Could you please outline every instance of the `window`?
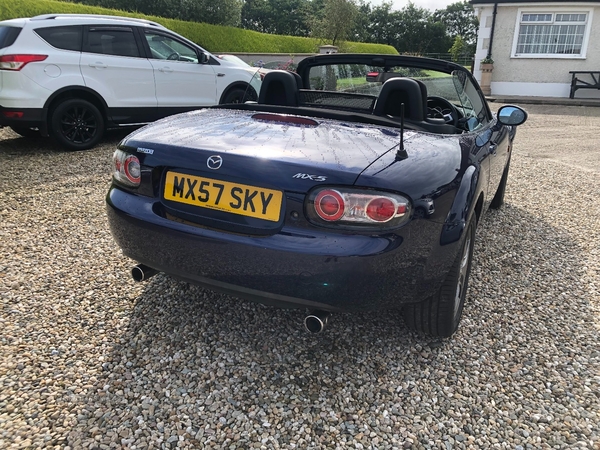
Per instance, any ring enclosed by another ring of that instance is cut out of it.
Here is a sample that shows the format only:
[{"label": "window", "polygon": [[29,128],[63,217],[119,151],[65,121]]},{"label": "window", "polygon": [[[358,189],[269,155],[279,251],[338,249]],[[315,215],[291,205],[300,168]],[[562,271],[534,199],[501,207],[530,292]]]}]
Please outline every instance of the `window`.
[{"label": "window", "polygon": [[54,47],[59,49],[75,51],[81,51],[82,39],[82,26],[60,26],[58,27],[49,27],[36,29],[35,32],[47,42]]},{"label": "window", "polygon": [[513,56],[520,57],[569,57],[573,58],[584,57],[587,45],[587,36],[591,19],[591,11],[520,11],[518,19],[518,33],[513,50]]},{"label": "window", "polygon": [[93,53],[118,56],[139,57],[140,53],[132,29],[127,27],[91,27],[88,33],[86,51]]},{"label": "window", "polygon": [[[489,117],[487,105],[479,90],[474,85],[464,71],[452,71],[452,85],[458,97],[458,101],[453,100],[454,92],[451,98],[445,97],[453,102],[462,114],[465,125],[466,131],[474,131],[489,123]],[[450,92],[449,85],[445,89]]]},{"label": "window", "polygon": [[21,28],[6,26],[0,26],[0,48],[5,48],[11,46],[15,41],[17,37],[21,32]]},{"label": "window", "polygon": [[174,61],[180,61],[198,63],[198,57],[195,50],[180,42],[170,37],[163,34],[154,33],[146,31],[145,36],[149,46],[153,59],[166,59]]}]

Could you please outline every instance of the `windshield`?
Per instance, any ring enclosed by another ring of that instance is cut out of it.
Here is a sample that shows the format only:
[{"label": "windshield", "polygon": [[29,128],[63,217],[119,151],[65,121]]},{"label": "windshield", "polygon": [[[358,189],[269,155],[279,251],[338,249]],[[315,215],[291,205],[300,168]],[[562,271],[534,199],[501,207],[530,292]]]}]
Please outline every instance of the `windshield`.
[{"label": "windshield", "polygon": [[459,97],[460,103],[462,107],[462,114],[470,123],[469,127],[471,132],[479,127],[487,122],[487,111],[485,102],[479,93],[479,92],[464,72],[458,71],[452,71],[452,79],[455,90]]},{"label": "windshield", "polygon": [[419,81],[426,90],[427,98],[437,97],[442,98],[452,103],[461,113],[465,119],[475,118],[477,122],[473,121],[469,127],[471,131],[486,121],[486,112],[485,105],[483,100],[465,72],[458,70],[448,73],[442,71],[404,66],[396,66],[384,67],[361,64],[318,65],[310,68],[308,80],[310,85],[304,87],[311,90],[332,91],[378,97],[384,82],[393,78],[407,77]]}]

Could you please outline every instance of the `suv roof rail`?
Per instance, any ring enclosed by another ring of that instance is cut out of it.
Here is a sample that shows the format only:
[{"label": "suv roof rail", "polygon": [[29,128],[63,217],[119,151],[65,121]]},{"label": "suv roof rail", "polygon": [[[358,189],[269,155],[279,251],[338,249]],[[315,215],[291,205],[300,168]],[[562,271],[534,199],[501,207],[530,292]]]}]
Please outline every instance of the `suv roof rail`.
[{"label": "suv roof rail", "polygon": [[162,28],[164,28],[164,26],[156,22],[145,19],[137,18],[112,15],[84,14],[43,14],[32,17],[30,20],[46,20],[60,18],[93,18],[104,19],[121,20],[132,21]]}]

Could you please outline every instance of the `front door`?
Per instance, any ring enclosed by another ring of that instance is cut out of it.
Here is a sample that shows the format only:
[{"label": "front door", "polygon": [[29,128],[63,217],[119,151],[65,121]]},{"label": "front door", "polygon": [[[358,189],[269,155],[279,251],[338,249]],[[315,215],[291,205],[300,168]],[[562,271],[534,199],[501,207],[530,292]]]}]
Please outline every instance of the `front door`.
[{"label": "front door", "polygon": [[186,43],[168,34],[146,29],[144,35],[150,49],[151,57],[150,62],[153,66],[156,86],[156,91],[159,110],[172,110],[172,112],[184,111],[217,104],[217,92],[216,73],[211,65],[200,63],[198,50]]}]

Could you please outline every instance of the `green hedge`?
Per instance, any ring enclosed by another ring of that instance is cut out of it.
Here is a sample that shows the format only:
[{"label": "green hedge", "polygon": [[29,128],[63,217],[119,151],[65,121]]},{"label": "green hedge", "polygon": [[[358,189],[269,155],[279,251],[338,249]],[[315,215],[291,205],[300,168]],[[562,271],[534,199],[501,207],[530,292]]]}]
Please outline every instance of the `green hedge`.
[{"label": "green hedge", "polygon": [[[265,34],[238,28],[169,19],[86,5],[52,0],[0,0],[0,20],[22,17],[31,17],[37,15],[51,13],[76,13],[117,15],[143,18],[155,21],[182,35],[206,49],[215,53],[238,52],[261,53],[282,53],[291,55],[301,53],[312,53],[316,52],[320,43],[318,39]],[[393,47],[387,45],[346,42],[343,50],[360,53],[398,54]]]}]

